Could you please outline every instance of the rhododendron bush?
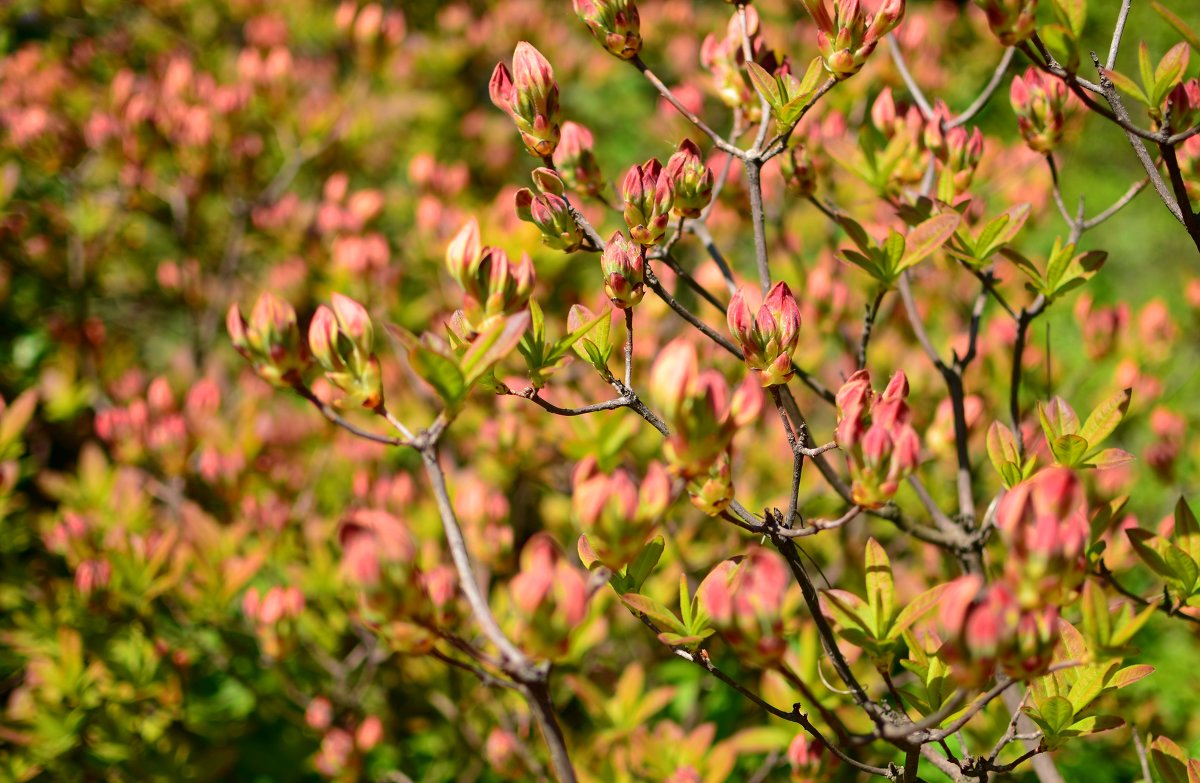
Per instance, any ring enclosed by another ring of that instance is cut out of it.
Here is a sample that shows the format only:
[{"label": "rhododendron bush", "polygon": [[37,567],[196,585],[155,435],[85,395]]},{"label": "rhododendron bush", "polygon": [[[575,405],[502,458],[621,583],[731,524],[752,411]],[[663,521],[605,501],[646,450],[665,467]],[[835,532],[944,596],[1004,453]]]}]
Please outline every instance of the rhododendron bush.
[{"label": "rhododendron bush", "polygon": [[615,0],[369,3],[15,1],[0,12],[0,781],[552,781],[715,783],[722,781],[1200,781],[1196,661],[1200,660],[1200,449],[1187,433],[1200,418],[1200,13],[1190,0],[758,0],[742,3]]}]

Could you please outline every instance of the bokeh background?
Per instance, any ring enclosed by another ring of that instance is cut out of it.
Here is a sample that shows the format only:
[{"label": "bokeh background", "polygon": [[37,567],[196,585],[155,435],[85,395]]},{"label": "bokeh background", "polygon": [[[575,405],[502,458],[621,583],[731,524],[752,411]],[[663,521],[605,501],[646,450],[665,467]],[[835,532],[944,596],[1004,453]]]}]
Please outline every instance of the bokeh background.
[{"label": "bokeh background", "polygon": [[[393,654],[358,623],[359,601],[339,570],[336,525],[354,508],[384,507],[405,518],[422,557],[439,561],[436,514],[412,477],[415,456],[368,447],[330,431],[311,410],[251,377],[226,341],[224,312],[268,289],[295,304],[303,322],[332,290],[355,296],[376,314],[414,331],[440,328],[455,302],[442,266],[445,244],[470,215],[478,216],[488,243],[533,255],[548,316],[561,330],[570,303],[601,301],[595,259],[546,250],[510,206],[535,162],[520,149],[508,118],[488,101],[487,77],[520,39],[533,42],[554,64],[566,117],[589,126],[609,180],[652,155],[664,160],[689,129],[636,71],[597,48],[565,0],[375,4],[230,0],[10,0],[0,6],[0,398],[0,781],[303,781],[332,780],[497,781],[526,775],[505,771],[506,738],[532,734],[514,703],[426,656]],[[1188,434],[1200,415],[1198,303],[1187,298],[1200,258],[1153,193],[1149,191],[1083,241],[1112,255],[1086,292],[1092,304],[1057,306],[1035,329],[1034,362],[1052,335],[1051,372],[1030,372],[1030,388],[1040,399],[1058,392],[1086,410],[1123,380],[1157,386],[1117,436],[1139,458],[1165,437],[1151,424],[1156,407],[1171,411],[1170,432]],[[631,420],[545,422],[514,401],[482,399],[462,419],[452,484],[479,559],[500,578],[512,573],[523,541],[547,528],[572,549],[564,458],[650,450]],[[574,733],[638,739],[648,749],[682,746],[674,730],[712,724],[711,756],[734,754],[729,780],[746,780],[767,754],[739,733],[751,715],[735,696],[664,653],[629,622],[605,628],[602,607],[566,671],[607,688],[637,661],[655,661],[653,677],[609,715],[597,715],[583,696],[563,692],[563,720]],[[988,78],[1001,52],[970,4],[913,2],[900,39],[926,92],[963,108]],[[702,37],[723,31],[730,6],[705,0],[649,0],[641,5],[646,60],[718,129],[731,122],[699,62]],[[1129,690],[1128,718],[1200,751],[1196,636],[1155,619],[1140,646],[1159,674]],[[1048,198],[1046,167],[1021,149],[1005,88],[977,119],[990,141],[978,188],[983,199],[1022,196],[1038,210],[1022,241],[1044,253],[1063,229]],[[1092,117],[1075,120],[1059,158],[1067,204],[1083,196],[1092,215],[1139,178],[1139,167],[1120,131]],[[801,297],[831,234],[821,214],[768,181],[776,264]],[[1185,441],[1166,471],[1139,460],[1130,510],[1152,527],[1182,494],[1198,495],[1197,447]],[[1139,775],[1126,733],[1079,744],[1059,757],[1067,780],[1126,781]],[[770,44],[803,64],[814,56],[813,30],[797,1],[767,0],[758,6]],[[738,274],[752,275],[753,247],[736,170],[712,229]],[[882,85],[902,86],[882,46],[870,67],[827,100],[850,118],[862,118]],[[1136,74],[1136,40],[1160,55],[1179,38],[1146,4],[1136,2],[1119,68]],[[698,560],[712,562],[724,543],[687,507],[676,531]],[[829,161],[821,181],[849,209],[872,209],[853,175]],[[809,332],[806,361],[837,379],[838,334]],[[1092,0],[1087,45],[1105,51],[1118,2]],[[397,391],[397,411],[420,422],[434,409],[424,392]],[[1088,310],[1114,308],[1110,350],[1085,324]],[[858,317],[866,288],[846,270],[841,314]],[[874,351],[887,369],[903,363],[902,344],[881,339]],[[1002,398],[999,366],[979,375],[980,394]],[[677,252],[685,266],[705,268],[701,248],[684,243]],[[1191,0],[1166,3],[1196,27],[1200,10]],[[814,544],[827,565],[839,562],[834,543]],[[392,368],[389,385],[417,387],[402,368]],[[749,492],[766,503],[773,490],[750,479]],[[834,508],[813,481],[805,497]],[[254,602],[276,590],[270,617]]]}]

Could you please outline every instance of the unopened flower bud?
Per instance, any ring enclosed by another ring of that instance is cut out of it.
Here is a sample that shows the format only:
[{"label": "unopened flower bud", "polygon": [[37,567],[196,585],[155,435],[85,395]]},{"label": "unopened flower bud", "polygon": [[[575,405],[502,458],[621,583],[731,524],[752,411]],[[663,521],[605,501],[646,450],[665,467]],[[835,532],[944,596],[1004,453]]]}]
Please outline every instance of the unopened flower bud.
[{"label": "unopened flower bud", "polygon": [[612,54],[621,59],[627,60],[637,56],[641,49],[640,20],[637,6],[633,0],[574,0],[575,12],[588,27],[595,38]]},{"label": "unopened flower bud", "polygon": [[641,301],[644,295],[644,250],[627,239],[621,232],[617,231],[612,236],[606,246],[601,258],[605,291],[615,306],[621,309],[628,309]]},{"label": "unopened flower bud", "polygon": [[1030,38],[1036,30],[1038,0],[976,0],[977,4],[982,8],[992,31],[999,39],[1002,44],[1009,47],[1016,46]]},{"label": "unopened flower bud", "polygon": [[1037,153],[1051,153],[1061,143],[1065,122],[1065,115],[1069,97],[1067,84],[1056,76],[1045,74],[1031,66],[1024,74],[1014,77],[1010,91],[1010,101],[1018,119],[1018,128],[1027,145]]},{"label": "unopened flower bud", "polygon": [[348,395],[348,402],[370,408],[377,408],[382,401],[381,373],[378,361],[373,353],[373,328],[369,315],[364,307],[353,299],[336,293],[332,297],[332,310],[323,305],[319,307],[310,323],[309,334],[309,349],[325,371],[329,381]]},{"label": "unopened flower bud", "polygon": [[601,197],[606,185],[593,151],[594,141],[591,133],[583,125],[568,121],[563,123],[560,142],[554,153],[553,159],[564,183],[579,192],[595,198]]},{"label": "unopened flower bud", "polygon": [[529,43],[522,41],[515,48],[512,74],[503,63],[497,64],[489,84],[489,91],[493,103],[510,115],[517,127],[528,152],[537,157],[551,157],[559,141],[561,131],[560,124],[559,92],[550,63]]},{"label": "unopened flower bud", "polygon": [[700,149],[689,139],[685,139],[668,161],[666,168],[666,174],[672,185],[674,192],[674,201],[673,208],[676,214],[689,218],[698,218],[711,200],[714,181],[713,172],[704,163],[700,156]]},{"label": "unopened flower bud", "polygon": [[727,313],[727,319],[731,334],[742,350],[747,365],[756,375],[764,387],[787,383],[793,376],[792,355],[798,343],[800,323],[800,313],[795,299],[786,283],[780,281],[771,288],[756,315],[752,314],[743,290],[739,289],[732,298]]},{"label": "unopened flower bud", "polygon": [[247,324],[235,303],[228,312],[226,322],[234,347],[251,362],[258,374],[266,380],[281,385],[289,385],[299,380],[305,365],[294,308],[269,292],[264,292],[257,301]]},{"label": "unopened flower bud", "polygon": [[656,245],[665,234],[674,202],[674,196],[671,179],[656,158],[630,169],[623,181],[624,217],[629,228],[629,233],[634,242],[644,246]]}]

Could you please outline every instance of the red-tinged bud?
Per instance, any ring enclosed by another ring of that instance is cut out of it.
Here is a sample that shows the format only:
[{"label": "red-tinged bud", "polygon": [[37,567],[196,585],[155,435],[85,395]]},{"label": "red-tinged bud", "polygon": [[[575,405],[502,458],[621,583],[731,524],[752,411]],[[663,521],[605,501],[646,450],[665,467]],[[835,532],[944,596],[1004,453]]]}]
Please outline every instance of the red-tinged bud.
[{"label": "red-tinged bud", "polygon": [[866,508],[877,508],[887,503],[895,494],[901,482],[916,469],[920,460],[920,440],[910,424],[910,412],[907,404],[908,382],[902,371],[894,375],[883,393],[877,396],[871,389],[869,372],[861,370],[850,377],[837,394],[838,422],[835,439],[847,458],[851,470],[853,499]]},{"label": "red-tinged bud", "polygon": [[324,731],[332,725],[333,709],[331,702],[326,697],[316,697],[309,702],[305,712],[305,722],[311,728],[317,731]]},{"label": "red-tinged bud", "polygon": [[891,138],[894,134],[894,129],[897,119],[897,112],[894,97],[890,87],[886,87],[878,96],[872,107],[871,115],[873,125],[886,137]]},{"label": "red-tinged bud", "polygon": [[564,183],[576,191],[600,199],[607,186],[593,151],[594,143],[592,135],[583,125],[568,121],[563,123],[560,142],[554,153],[553,159]]},{"label": "red-tinged bud", "polygon": [[1049,665],[1058,634],[1058,616],[1055,608],[1023,610],[1006,582],[1001,581],[985,586],[980,575],[970,575],[959,578],[950,584],[942,596],[939,623],[946,641],[939,653],[953,665],[952,676],[963,685],[976,688],[992,678],[998,666],[1015,679],[1026,680],[1044,673]]},{"label": "red-tinged bud", "polygon": [[248,324],[235,304],[227,314],[227,326],[236,349],[251,362],[259,376],[273,383],[286,386],[298,382],[306,364],[302,351],[295,313],[291,305],[265,291],[256,302]]},{"label": "red-tinged bud", "polygon": [[368,752],[376,746],[383,739],[383,724],[379,717],[371,715],[365,718],[355,731],[355,744],[360,752]]},{"label": "red-tinged bud", "polygon": [[501,776],[508,779],[520,779],[527,769],[521,759],[521,750],[520,741],[509,731],[497,727],[492,729],[486,740],[484,754],[490,766]]},{"label": "red-tinged bud", "polygon": [[672,501],[672,489],[670,477],[661,463],[653,462],[649,466],[639,491],[639,512],[650,518],[659,518],[664,514]]},{"label": "red-tinged bud", "polygon": [[588,598],[586,578],[582,573],[568,563],[557,543],[546,533],[538,533],[527,542],[520,556],[520,569],[509,585],[511,598],[518,615],[519,637],[525,647],[538,656],[554,659],[560,658],[568,652],[570,633],[586,619]]},{"label": "red-tinged bud", "polygon": [[1024,74],[1014,77],[1010,91],[1010,101],[1017,116],[1019,131],[1029,148],[1040,153],[1051,153],[1062,141],[1069,98],[1067,84],[1056,76],[1045,74],[1031,66]]},{"label": "red-tinged bud", "polygon": [[723,423],[731,425],[730,437],[732,437],[732,431],[749,425],[758,419],[764,402],[764,396],[761,385],[751,376],[747,376],[738,387],[732,396],[727,414],[723,418]]},{"label": "red-tinged bud", "polygon": [[627,239],[621,232],[617,231],[612,236],[606,246],[601,258],[606,293],[617,308],[628,309],[640,302],[644,295],[644,250]]},{"label": "red-tinged bud", "polygon": [[573,479],[574,483],[573,504],[591,558],[614,570],[622,568],[636,557],[654,530],[661,515],[672,501],[670,484],[661,465],[653,464],[640,488],[629,471],[619,470],[611,475],[598,472],[594,460],[586,460],[577,467]]},{"label": "red-tinged bud", "polygon": [[640,52],[642,41],[640,34],[640,18],[636,3],[632,0],[574,0],[574,9],[579,18],[587,25],[595,39],[605,47],[607,51],[621,59],[626,60],[632,59]]},{"label": "red-tinged bud", "polygon": [[706,474],[692,480],[687,487],[689,498],[694,506],[709,516],[717,516],[728,508],[734,497],[731,469],[728,453],[723,453],[716,461]]},{"label": "red-tinged bud", "polygon": [[664,170],[660,162],[656,158],[630,169],[623,181],[624,217],[629,228],[629,233],[634,242],[644,246],[656,245],[665,234],[674,202],[674,196],[671,179]]},{"label": "red-tinged bud", "polygon": [[815,195],[818,185],[816,168],[807,147],[801,146],[788,148],[783,154],[781,160],[781,168],[789,194],[806,198]]},{"label": "red-tinged bud", "polygon": [[552,194],[560,197],[564,195],[565,190],[563,181],[557,172],[552,169],[545,167],[538,167],[532,172],[531,176],[540,193],[547,194]]},{"label": "red-tinged bud", "polygon": [[996,523],[1007,546],[1008,556],[1005,561],[1005,573],[1024,609],[1067,603],[1086,575],[1086,563],[1083,558],[1089,534],[1086,496],[1082,483],[1074,472],[1065,468],[1048,468],[1014,487],[1002,499],[997,511]]},{"label": "red-tinged bud", "polygon": [[1174,86],[1167,99],[1172,111],[1172,127],[1181,130],[1185,130],[1194,126],[1200,116],[1200,80],[1192,79]]},{"label": "red-tinged bud", "polygon": [[535,281],[535,274],[531,259],[524,253],[519,263],[512,263],[506,253],[498,248],[484,247],[476,263],[465,269],[462,277],[457,279],[466,294],[463,321],[464,330],[471,332],[483,331],[497,319],[516,313],[525,307]]},{"label": "red-tinged bud", "polygon": [[800,313],[795,299],[786,283],[780,281],[773,286],[753,319],[743,291],[739,289],[731,300],[727,313],[727,319],[731,334],[742,350],[747,365],[758,378],[763,387],[787,383],[793,377],[792,356],[798,343],[800,322]]},{"label": "red-tinged bud", "polygon": [[309,327],[309,347],[314,357],[326,372],[326,377],[333,385],[346,393],[345,403],[370,408],[377,408],[382,402],[381,374],[378,362],[373,353],[373,327],[368,313],[362,305],[336,292],[332,297],[332,309],[320,305],[314,316]]},{"label": "red-tinged bud", "polygon": [[534,192],[528,188],[520,188],[516,193],[514,197],[515,210],[519,219],[525,222],[533,222],[532,206],[535,198]]},{"label": "red-tinged bud", "polygon": [[84,597],[90,596],[93,592],[104,589],[108,586],[111,576],[111,565],[107,560],[89,559],[79,563],[75,573],[75,588]]},{"label": "red-tinged bud", "polygon": [[650,396],[655,406],[669,421],[678,419],[683,410],[684,403],[698,373],[698,363],[694,346],[684,338],[678,338],[661,350],[651,370],[650,383]]},{"label": "red-tinged bud", "polygon": [[1030,38],[1036,30],[1038,0],[976,0],[977,4],[982,8],[992,31],[999,39],[1002,44],[1009,47],[1016,46]]},{"label": "red-tinged bud", "polygon": [[858,0],[834,0],[832,17],[825,5],[825,0],[804,0],[806,8],[818,26],[818,48],[827,71],[836,79],[846,79],[860,71],[883,37],[902,21],[905,10],[905,0],[885,0],[874,16],[869,18],[867,12]]},{"label": "red-tinged bud", "polygon": [[700,149],[689,139],[685,139],[668,161],[666,168],[666,175],[671,182],[674,194],[674,203],[673,208],[676,214],[688,218],[698,218],[711,200],[714,183],[713,173],[704,163],[700,156]]},{"label": "red-tinged bud", "polygon": [[447,248],[446,255],[447,268],[452,277],[466,290],[467,285],[466,281],[473,277],[482,257],[482,251],[479,227],[477,222],[473,216],[467,224],[461,228]]},{"label": "red-tinged bud", "polygon": [[560,137],[559,91],[549,62],[529,43],[522,41],[517,46],[514,54],[512,74],[503,63],[497,64],[489,84],[489,92],[493,103],[511,116],[516,125],[528,152],[537,157],[552,156]]},{"label": "red-tinged bud", "polygon": [[715,567],[705,578],[697,589],[698,602],[730,645],[754,665],[768,667],[779,660],[788,647],[784,639],[796,629],[787,625],[792,615],[791,608],[794,593],[785,561],[775,551],[761,547],[752,547],[740,562],[726,561]]}]

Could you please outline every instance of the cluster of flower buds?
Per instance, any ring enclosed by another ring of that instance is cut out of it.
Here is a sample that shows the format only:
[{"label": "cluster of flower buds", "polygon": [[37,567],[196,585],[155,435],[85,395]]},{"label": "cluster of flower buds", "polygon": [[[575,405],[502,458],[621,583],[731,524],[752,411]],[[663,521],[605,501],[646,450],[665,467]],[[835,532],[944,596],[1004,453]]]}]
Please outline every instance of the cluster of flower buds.
[{"label": "cluster of flower buds", "polygon": [[682,337],[663,348],[653,366],[650,381],[650,393],[656,408],[665,416],[673,434],[667,439],[664,450],[671,468],[677,474],[688,479],[704,475],[729,448],[736,431],[752,422],[758,417],[763,401],[762,387],[752,376],[748,376],[733,393],[724,377],[715,369],[700,371],[694,346]]},{"label": "cluster of flower buds", "polygon": [[362,755],[367,753],[382,741],[384,732],[383,722],[376,716],[370,714],[356,727],[352,724],[347,727],[325,727],[322,741],[317,752],[313,758],[313,765],[320,774],[335,780],[357,779],[360,775],[363,762]]},{"label": "cluster of flower buds", "polygon": [[515,195],[516,210],[520,219],[534,224],[541,230],[543,243],[549,247],[572,253],[581,245],[583,236],[564,196],[564,183],[557,173],[549,168],[541,167],[534,170],[532,177],[537,189],[537,194],[528,188],[520,188]]},{"label": "cluster of flower buds", "polygon": [[787,283],[780,281],[771,288],[755,316],[746,300],[744,289],[739,289],[731,299],[727,312],[727,319],[730,332],[742,351],[747,365],[765,387],[788,383],[794,375],[792,357],[799,340],[800,312],[796,301]]},{"label": "cluster of flower buds", "polygon": [[914,186],[922,181],[928,169],[928,161],[925,139],[926,121],[916,105],[897,105],[892,90],[888,87],[881,91],[872,106],[871,114],[872,122],[888,142],[883,157],[894,163],[890,179],[897,187]]},{"label": "cluster of flower buds", "polygon": [[1018,118],[1018,126],[1022,137],[1031,150],[1041,153],[1049,153],[1056,149],[1062,140],[1069,95],[1067,84],[1057,77],[1045,73],[1031,66],[1024,74],[1014,77],[1010,91],[1011,105]]},{"label": "cluster of flower buds", "polygon": [[595,39],[604,46],[606,50],[620,59],[628,60],[637,56],[641,50],[640,19],[638,9],[634,0],[574,0],[574,8],[577,15],[588,27]]},{"label": "cluster of flower buds", "polygon": [[620,231],[616,231],[610,238],[601,256],[605,291],[614,305],[620,309],[628,309],[639,303],[644,295],[644,248],[632,242]]},{"label": "cluster of flower buds", "polygon": [[[761,116],[761,101],[745,70],[745,62],[741,16],[735,12],[731,17],[724,37],[719,39],[711,32],[702,42],[700,54],[702,66],[713,74],[716,92],[724,103],[732,109],[740,108],[749,121],[758,121]],[[753,61],[770,73],[775,73],[781,64],[774,51],[769,49],[761,32],[758,12],[752,7],[747,7],[745,11],[746,27],[746,37],[749,41]]]},{"label": "cluster of flower buds", "polygon": [[448,271],[466,293],[462,319],[464,328],[469,332],[483,331],[498,320],[521,311],[526,306],[535,281],[533,264],[528,255],[523,253],[519,263],[512,263],[504,251],[497,248],[482,246],[477,222],[472,218],[458,233],[447,248],[446,260]]},{"label": "cluster of flower buds", "polygon": [[1065,468],[1047,468],[1012,488],[1002,499],[997,509],[996,524],[1006,546],[1005,579],[1022,608],[1033,608],[1045,605],[1062,605],[1069,602],[1086,575],[1086,563],[1083,556],[1089,535],[1086,494],[1082,482],[1074,472]]},{"label": "cluster of flower buds", "polygon": [[822,780],[829,780],[830,770],[838,764],[838,759],[830,754],[825,753],[825,744],[819,740],[812,739],[802,731],[797,733],[787,749],[786,758],[791,770],[791,783],[817,783]]},{"label": "cluster of flower buds", "polygon": [[818,48],[825,68],[835,78],[841,80],[854,75],[863,67],[883,37],[900,23],[905,13],[905,0],[884,0],[873,17],[869,18],[861,0],[834,0],[832,17],[824,0],[803,0],[804,5],[818,27]]},{"label": "cluster of flower buds", "polygon": [[784,627],[786,619],[794,616],[798,600],[788,568],[780,555],[766,547],[752,547],[743,558],[721,562],[706,576],[697,589],[698,602],[727,641],[754,665],[769,666],[778,662],[787,649],[788,628]]},{"label": "cluster of flower buds", "polygon": [[872,389],[869,372],[864,369],[853,374],[837,393],[838,423],[835,436],[839,447],[847,456],[852,479],[852,496],[855,503],[866,508],[879,508],[892,499],[901,483],[919,464],[920,441],[910,422],[910,411],[907,404],[908,384],[905,374],[900,370],[894,375],[883,393],[877,396]]},{"label": "cluster of flower buds", "polygon": [[672,501],[671,480],[661,464],[652,462],[640,487],[632,474],[621,468],[611,474],[602,473],[594,457],[587,457],[576,466],[572,476],[574,508],[583,531],[580,546],[590,552],[590,559],[617,571],[635,558]]},{"label": "cluster of flower buds", "polygon": [[520,555],[520,569],[509,584],[510,595],[520,627],[515,635],[527,651],[539,657],[556,660],[568,654],[571,632],[583,622],[587,615],[588,591],[586,576],[567,561],[556,542],[547,533],[536,534],[527,542]]},{"label": "cluster of flower buds", "polygon": [[592,134],[585,126],[567,120],[562,126],[560,142],[553,155],[553,162],[564,183],[575,191],[596,199],[602,199],[607,186],[593,151],[594,141]]},{"label": "cluster of flower buds", "polygon": [[952,676],[966,687],[979,687],[992,679],[997,667],[1014,679],[1025,680],[1044,674],[1049,666],[1058,636],[1058,614],[1056,608],[1023,609],[1007,584],[1002,581],[987,586],[980,575],[965,575],[952,582],[942,596],[938,620],[945,640],[940,652],[953,665]]},{"label": "cluster of flower buds", "polygon": [[319,306],[311,321],[308,336],[310,353],[325,371],[327,380],[347,395],[346,404],[375,409],[381,405],[383,400],[380,364],[374,353],[374,329],[369,315],[361,303],[335,292],[331,299],[332,309],[324,305]]},{"label": "cluster of flower buds", "polygon": [[689,139],[685,139],[679,145],[676,152],[668,159],[665,172],[673,187],[674,197],[673,209],[676,214],[686,218],[698,218],[711,201],[714,184],[714,177],[710,168],[704,163],[697,145]]},{"label": "cluster of flower buds", "polygon": [[982,8],[992,31],[1004,46],[1016,46],[1030,38],[1036,30],[1038,0],[976,0],[977,4]]},{"label": "cluster of flower buds", "polygon": [[551,156],[559,142],[561,131],[558,86],[554,78],[553,70],[546,58],[528,42],[517,43],[513,59],[513,69],[511,74],[503,62],[496,64],[489,85],[490,99],[499,108],[508,113],[515,123],[528,152],[537,157]]},{"label": "cluster of flower buds", "polygon": [[246,617],[262,626],[273,626],[284,620],[297,618],[303,611],[305,606],[304,594],[297,588],[273,586],[263,594],[255,587],[250,588],[243,597],[242,608]]},{"label": "cluster of flower buds", "polygon": [[107,588],[111,578],[112,570],[111,564],[107,559],[97,558],[82,560],[76,567],[74,578],[75,589],[83,596],[90,596],[93,592]]},{"label": "cluster of flower buds", "polygon": [[727,509],[734,497],[734,493],[729,450],[721,453],[707,472],[693,478],[687,485],[689,498],[693,505],[709,516],[716,516]]},{"label": "cluster of flower buds", "polygon": [[236,302],[228,311],[226,325],[233,345],[238,352],[250,362],[259,376],[276,385],[290,386],[300,380],[307,363],[303,351],[295,312],[291,305],[267,291],[259,295],[248,322],[244,319]]},{"label": "cluster of flower buds", "polygon": [[924,137],[926,147],[942,164],[942,176],[948,181],[949,189],[954,196],[961,195],[969,189],[984,152],[984,136],[977,126],[969,133],[962,125],[944,130],[950,118],[948,108],[939,100],[936,109],[926,126]]},{"label": "cluster of flower buds", "polygon": [[624,203],[624,218],[629,228],[630,237],[639,245],[652,246],[658,243],[665,234],[674,202],[674,194],[672,178],[655,157],[643,164],[632,167],[625,176],[622,187],[622,195]]}]

